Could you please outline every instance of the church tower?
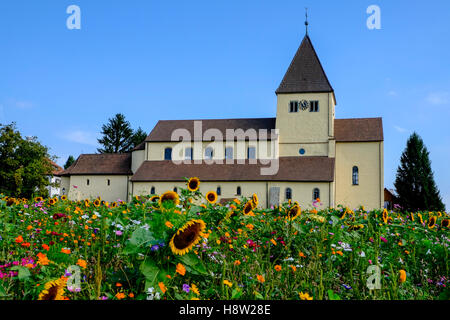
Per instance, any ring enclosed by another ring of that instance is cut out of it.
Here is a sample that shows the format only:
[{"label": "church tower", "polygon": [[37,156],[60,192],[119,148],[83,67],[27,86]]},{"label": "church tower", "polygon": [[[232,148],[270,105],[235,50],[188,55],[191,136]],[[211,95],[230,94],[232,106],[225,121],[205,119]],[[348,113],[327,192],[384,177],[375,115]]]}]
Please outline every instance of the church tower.
[{"label": "church tower", "polygon": [[334,91],[325,73],[307,32],[276,92],[277,96],[277,104],[276,127],[279,131],[279,156],[320,156],[335,157],[334,129],[335,107],[336,103]]}]

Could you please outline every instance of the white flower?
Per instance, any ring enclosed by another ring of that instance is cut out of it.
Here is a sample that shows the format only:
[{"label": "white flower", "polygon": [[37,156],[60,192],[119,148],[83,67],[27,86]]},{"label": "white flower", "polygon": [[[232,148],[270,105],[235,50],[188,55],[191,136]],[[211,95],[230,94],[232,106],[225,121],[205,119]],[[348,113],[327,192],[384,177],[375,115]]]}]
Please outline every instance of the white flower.
[{"label": "white flower", "polygon": [[364,251],[363,250],[360,254],[359,253],[360,257],[365,257],[366,256]]},{"label": "white flower", "polygon": [[154,287],[149,287],[147,291],[149,293],[147,294],[152,294],[154,291]]}]

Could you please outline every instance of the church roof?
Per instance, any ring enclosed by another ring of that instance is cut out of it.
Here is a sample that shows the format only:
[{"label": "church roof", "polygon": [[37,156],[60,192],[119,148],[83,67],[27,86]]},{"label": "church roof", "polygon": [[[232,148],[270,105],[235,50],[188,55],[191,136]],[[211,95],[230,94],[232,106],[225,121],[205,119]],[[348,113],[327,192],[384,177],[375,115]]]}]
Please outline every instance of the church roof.
[{"label": "church roof", "polygon": [[300,93],[323,92],[334,92],[334,91],[326,75],[319,59],[308,35],[305,36],[292,61],[281,83],[276,91],[276,94],[283,93]]},{"label": "church roof", "polygon": [[105,174],[114,175],[132,175],[131,166],[131,153],[117,154],[108,154],[81,154],[75,162],[67,169],[60,173],[61,176],[74,175],[107,175]]},{"label": "church roof", "polygon": [[[268,130],[267,134],[269,135],[271,129],[275,129],[276,118],[242,118],[240,119],[215,119],[193,120],[160,120],[144,141],[149,142],[165,142],[172,141],[171,136],[176,129],[185,129],[189,131],[193,141],[194,137],[194,121],[201,121],[202,129],[202,137],[206,130],[211,129],[217,129],[222,133],[224,140],[226,137],[226,129],[241,129],[245,131],[249,129],[255,129],[258,134],[260,129],[264,129]],[[205,141],[212,141],[212,139],[202,140]]]},{"label": "church roof", "polygon": [[272,175],[261,175],[261,168],[269,168],[271,163],[262,165],[259,159],[256,164],[251,164],[246,159],[244,164],[239,164],[235,159],[233,164],[208,164],[203,161],[199,164],[183,162],[180,164],[176,164],[169,160],[155,161],[144,161],[130,180],[134,182],[145,181],[184,181],[184,177],[197,177],[202,181],[279,181],[330,182],[334,180],[334,166],[335,162],[334,158],[322,157],[280,157],[278,174]]},{"label": "church roof", "polygon": [[384,140],[383,133],[382,118],[353,118],[349,119],[335,119],[334,135],[335,135],[336,142],[371,142],[382,141]]}]

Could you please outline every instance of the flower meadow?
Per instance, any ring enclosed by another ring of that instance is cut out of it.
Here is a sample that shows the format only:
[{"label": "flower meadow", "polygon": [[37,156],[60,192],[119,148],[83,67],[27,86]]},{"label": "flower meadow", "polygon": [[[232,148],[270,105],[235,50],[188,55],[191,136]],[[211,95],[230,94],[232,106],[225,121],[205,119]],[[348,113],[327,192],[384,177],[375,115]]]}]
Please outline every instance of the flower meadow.
[{"label": "flower meadow", "polygon": [[57,198],[18,199],[2,196],[0,202],[0,300],[198,300],[259,299],[282,300],[362,300],[449,299],[449,214],[442,212],[403,212],[341,207],[317,210],[318,199],[308,208],[301,208],[297,202],[288,202],[274,208],[262,209],[256,194],[249,198],[242,197],[221,205],[215,192],[211,191],[204,195],[199,192],[200,181],[195,177],[186,181],[186,188],[177,193],[170,191],[157,195],[135,197],[129,202],[120,201],[109,203],[99,198],[71,202],[64,196]]}]

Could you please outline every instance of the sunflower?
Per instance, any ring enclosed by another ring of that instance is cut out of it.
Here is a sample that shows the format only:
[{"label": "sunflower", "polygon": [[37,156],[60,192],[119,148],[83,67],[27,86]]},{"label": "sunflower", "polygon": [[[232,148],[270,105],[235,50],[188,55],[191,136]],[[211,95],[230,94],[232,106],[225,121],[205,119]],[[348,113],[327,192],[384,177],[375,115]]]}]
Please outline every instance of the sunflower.
[{"label": "sunflower", "polygon": [[196,220],[190,220],[175,233],[170,241],[169,245],[173,253],[177,255],[183,255],[187,253],[200,241],[203,234],[206,228],[206,225],[204,221],[200,219]]},{"label": "sunflower", "polygon": [[435,227],[436,221],[436,216],[433,216],[429,218],[428,224],[428,228],[432,229],[433,228]]},{"label": "sunflower", "polygon": [[243,213],[246,215],[250,215],[252,212],[253,208],[253,204],[251,200],[249,201],[244,205],[243,209]]},{"label": "sunflower", "polygon": [[33,200],[35,200],[35,202],[42,202],[43,200],[43,198],[41,197],[37,197]]},{"label": "sunflower", "polygon": [[423,219],[422,214],[418,213],[417,216],[419,217],[420,223],[421,224],[423,224]]},{"label": "sunflower", "polygon": [[205,195],[206,199],[210,204],[214,204],[217,200],[218,196],[216,192],[212,191],[210,191]]},{"label": "sunflower", "polygon": [[101,200],[97,199],[95,199],[93,203],[95,207],[99,207],[101,204]]},{"label": "sunflower", "polygon": [[159,202],[160,197],[157,195],[152,196],[149,200],[151,202]]},{"label": "sunflower", "polygon": [[52,198],[50,199],[49,200],[49,205],[54,205],[55,204],[55,200]]},{"label": "sunflower", "polygon": [[255,209],[256,208],[259,202],[258,198],[256,194],[254,194],[252,195],[253,209]]},{"label": "sunflower", "polygon": [[117,201],[116,203],[115,201],[111,203],[110,207],[112,208],[116,208],[117,206]]},{"label": "sunflower", "polygon": [[200,185],[200,181],[197,177],[193,177],[189,179],[187,183],[187,187],[189,191],[194,192],[198,190]]},{"label": "sunflower", "polygon": [[414,215],[411,211],[410,215],[411,221],[414,222]]},{"label": "sunflower", "polygon": [[178,205],[179,203],[179,197],[177,193],[173,191],[168,191],[164,193],[163,193],[159,199],[159,203],[160,205],[164,202],[168,201],[172,201],[175,205]]},{"label": "sunflower", "polygon": [[441,227],[449,227],[450,221],[449,219],[445,219],[441,221]]},{"label": "sunflower", "polygon": [[299,206],[295,205],[288,210],[287,211],[287,217],[292,220],[296,218],[301,215],[301,210]]},{"label": "sunflower", "polygon": [[63,294],[64,294],[65,281],[62,279],[58,279],[56,280],[50,281],[46,283],[44,289],[39,295],[38,300],[64,300]]},{"label": "sunflower", "polygon": [[66,195],[62,195],[61,198],[61,200],[66,201],[67,200],[67,196]]},{"label": "sunflower", "polygon": [[387,224],[389,216],[388,218],[388,211],[385,209],[384,209],[382,214],[383,216],[383,220],[385,224]]}]

